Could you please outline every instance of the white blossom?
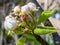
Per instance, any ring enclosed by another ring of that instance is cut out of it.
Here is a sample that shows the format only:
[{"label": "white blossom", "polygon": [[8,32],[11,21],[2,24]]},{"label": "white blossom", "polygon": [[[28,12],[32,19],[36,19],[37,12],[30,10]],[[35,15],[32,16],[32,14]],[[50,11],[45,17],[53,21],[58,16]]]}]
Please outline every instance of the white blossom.
[{"label": "white blossom", "polygon": [[4,24],[4,28],[7,30],[14,30],[17,26],[17,21],[13,18],[9,18],[11,17],[7,16],[5,21]]},{"label": "white blossom", "polygon": [[28,5],[25,5],[21,7],[21,13],[25,13],[29,11]]},{"label": "white blossom", "polygon": [[37,8],[35,4],[31,2],[21,7],[21,13],[29,13],[31,11],[37,11]]},{"label": "white blossom", "polygon": [[36,11],[37,9],[36,5],[33,3],[31,2],[27,4],[29,8],[30,11]]},{"label": "white blossom", "polygon": [[16,12],[20,12],[21,8],[21,6],[17,5],[19,6],[17,6],[13,9],[15,13]]}]

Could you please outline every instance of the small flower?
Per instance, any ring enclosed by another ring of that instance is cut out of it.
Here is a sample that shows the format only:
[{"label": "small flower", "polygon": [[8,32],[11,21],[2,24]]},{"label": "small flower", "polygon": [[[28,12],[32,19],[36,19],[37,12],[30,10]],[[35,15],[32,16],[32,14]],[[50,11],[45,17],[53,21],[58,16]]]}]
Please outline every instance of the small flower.
[{"label": "small flower", "polygon": [[28,28],[25,28],[24,31],[26,33],[29,31]]},{"label": "small flower", "polygon": [[25,5],[21,7],[21,13],[24,14],[29,12],[29,10],[28,5]]},{"label": "small flower", "polygon": [[21,15],[21,20],[24,21],[22,20],[26,19],[26,15]]},{"label": "small flower", "polygon": [[36,5],[33,3],[31,2],[27,4],[29,8],[30,11],[36,11],[37,9]]},{"label": "small flower", "polygon": [[21,6],[19,5],[17,6],[13,9],[15,13],[20,13],[21,9]]}]

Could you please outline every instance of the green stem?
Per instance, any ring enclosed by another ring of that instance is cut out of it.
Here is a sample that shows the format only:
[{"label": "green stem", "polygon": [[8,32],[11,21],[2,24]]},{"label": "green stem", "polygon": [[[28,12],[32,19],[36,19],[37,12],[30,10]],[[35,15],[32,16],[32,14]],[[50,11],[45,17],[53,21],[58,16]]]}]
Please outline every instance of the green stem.
[{"label": "green stem", "polygon": [[32,16],[33,26],[34,26],[33,29],[36,28],[36,23],[35,19],[33,15],[35,14],[33,12],[32,14],[30,13],[31,18]]},{"label": "green stem", "polygon": [[33,13],[31,14],[30,12],[30,16],[31,16],[33,20],[32,21],[34,22],[33,25],[34,26],[32,30],[34,36],[34,29],[37,27],[36,22],[33,15],[35,14]]}]

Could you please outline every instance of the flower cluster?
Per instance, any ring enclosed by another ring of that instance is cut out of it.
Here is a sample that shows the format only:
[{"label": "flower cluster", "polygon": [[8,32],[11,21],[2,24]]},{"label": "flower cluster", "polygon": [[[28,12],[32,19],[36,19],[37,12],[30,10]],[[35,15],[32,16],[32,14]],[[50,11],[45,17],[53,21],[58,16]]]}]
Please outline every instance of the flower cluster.
[{"label": "flower cluster", "polygon": [[[35,4],[31,2],[23,6],[17,5],[13,10],[12,8],[13,13],[12,11],[8,16],[6,16],[4,24],[5,29],[8,30],[15,30],[17,28],[18,24],[22,23],[20,22],[26,19],[27,15],[29,15],[32,13],[30,12],[34,12],[38,10]],[[29,18],[28,19],[30,20],[30,17],[28,16]]]},{"label": "flower cluster", "polygon": [[[16,42],[18,42],[16,45],[24,45],[24,43],[25,41],[30,40],[30,41],[33,41],[34,40],[34,45],[36,43],[37,45],[40,45],[40,43],[38,44],[38,42],[37,41],[39,41],[40,42],[39,38],[40,38],[40,35],[51,34],[57,32],[57,30],[54,28],[53,27],[49,27],[49,26],[42,26],[40,25],[42,22],[46,21],[50,16],[54,15],[56,12],[55,10],[46,10],[42,12],[42,13],[40,12],[39,17],[37,18],[34,16],[36,11],[38,11],[39,8],[33,3],[31,2],[26,4],[26,5],[23,6],[18,5],[14,9],[12,9],[12,12],[11,11],[9,15],[5,17],[5,21],[4,21],[4,27],[6,29],[6,36],[8,34],[10,36],[10,35],[13,36],[14,35],[14,37],[16,37],[16,35],[13,34],[17,34],[18,37],[13,39],[17,39],[20,36],[20,39],[18,39],[18,41],[16,41]],[[41,44],[44,45],[44,44]],[[48,44],[45,44],[48,45]],[[36,40],[38,40],[36,41]],[[20,42],[20,41],[22,41]],[[34,38],[34,39],[33,39]],[[35,38],[36,38],[36,39]],[[32,39],[32,40],[31,39]],[[9,40],[10,41],[10,40]],[[14,41],[15,42],[15,41]],[[18,41],[19,41],[19,42]],[[45,42],[45,41],[44,42]],[[37,42],[37,43],[36,42]],[[43,42],[42,42],[43,43]]]},{"label": "flower cluster", "polygon": [[[34,34],[34,33],[38,35],[43,34],[48,34],[49,33],[50,34],[56,32],[57,32],[56,29],[48,27],[49,28],[44,27],[40,27],[41,25],[40,26],[38,25],[45,21],[51,16],[57,12],[54,10],[47,10],[42,12],[40,16],[39,14],[39,17],[36,19],[34,16],[35,12],[38,11],[38,8],[34,3],[30,2],[31,3],[27,3],[27,4],[23,6],[17,5],[13,10],[12,8],[12,12],[7,16],[6,16],[4,24],[5,29],[10,31],[11,30],[15,32],[23,33],[23,34],[27,33]],[[51,31],[51,29],[52,29],[52,30]]]}]

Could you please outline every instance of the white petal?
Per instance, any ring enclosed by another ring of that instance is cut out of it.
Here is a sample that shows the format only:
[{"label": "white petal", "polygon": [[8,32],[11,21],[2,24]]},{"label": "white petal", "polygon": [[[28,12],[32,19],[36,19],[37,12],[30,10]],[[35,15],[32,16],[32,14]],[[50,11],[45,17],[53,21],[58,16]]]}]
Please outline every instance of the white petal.
[{"label": "white petal", "polygon": [[5,20],[8,20],[9,18],[9,16],[7,16],[6,15]]}]

